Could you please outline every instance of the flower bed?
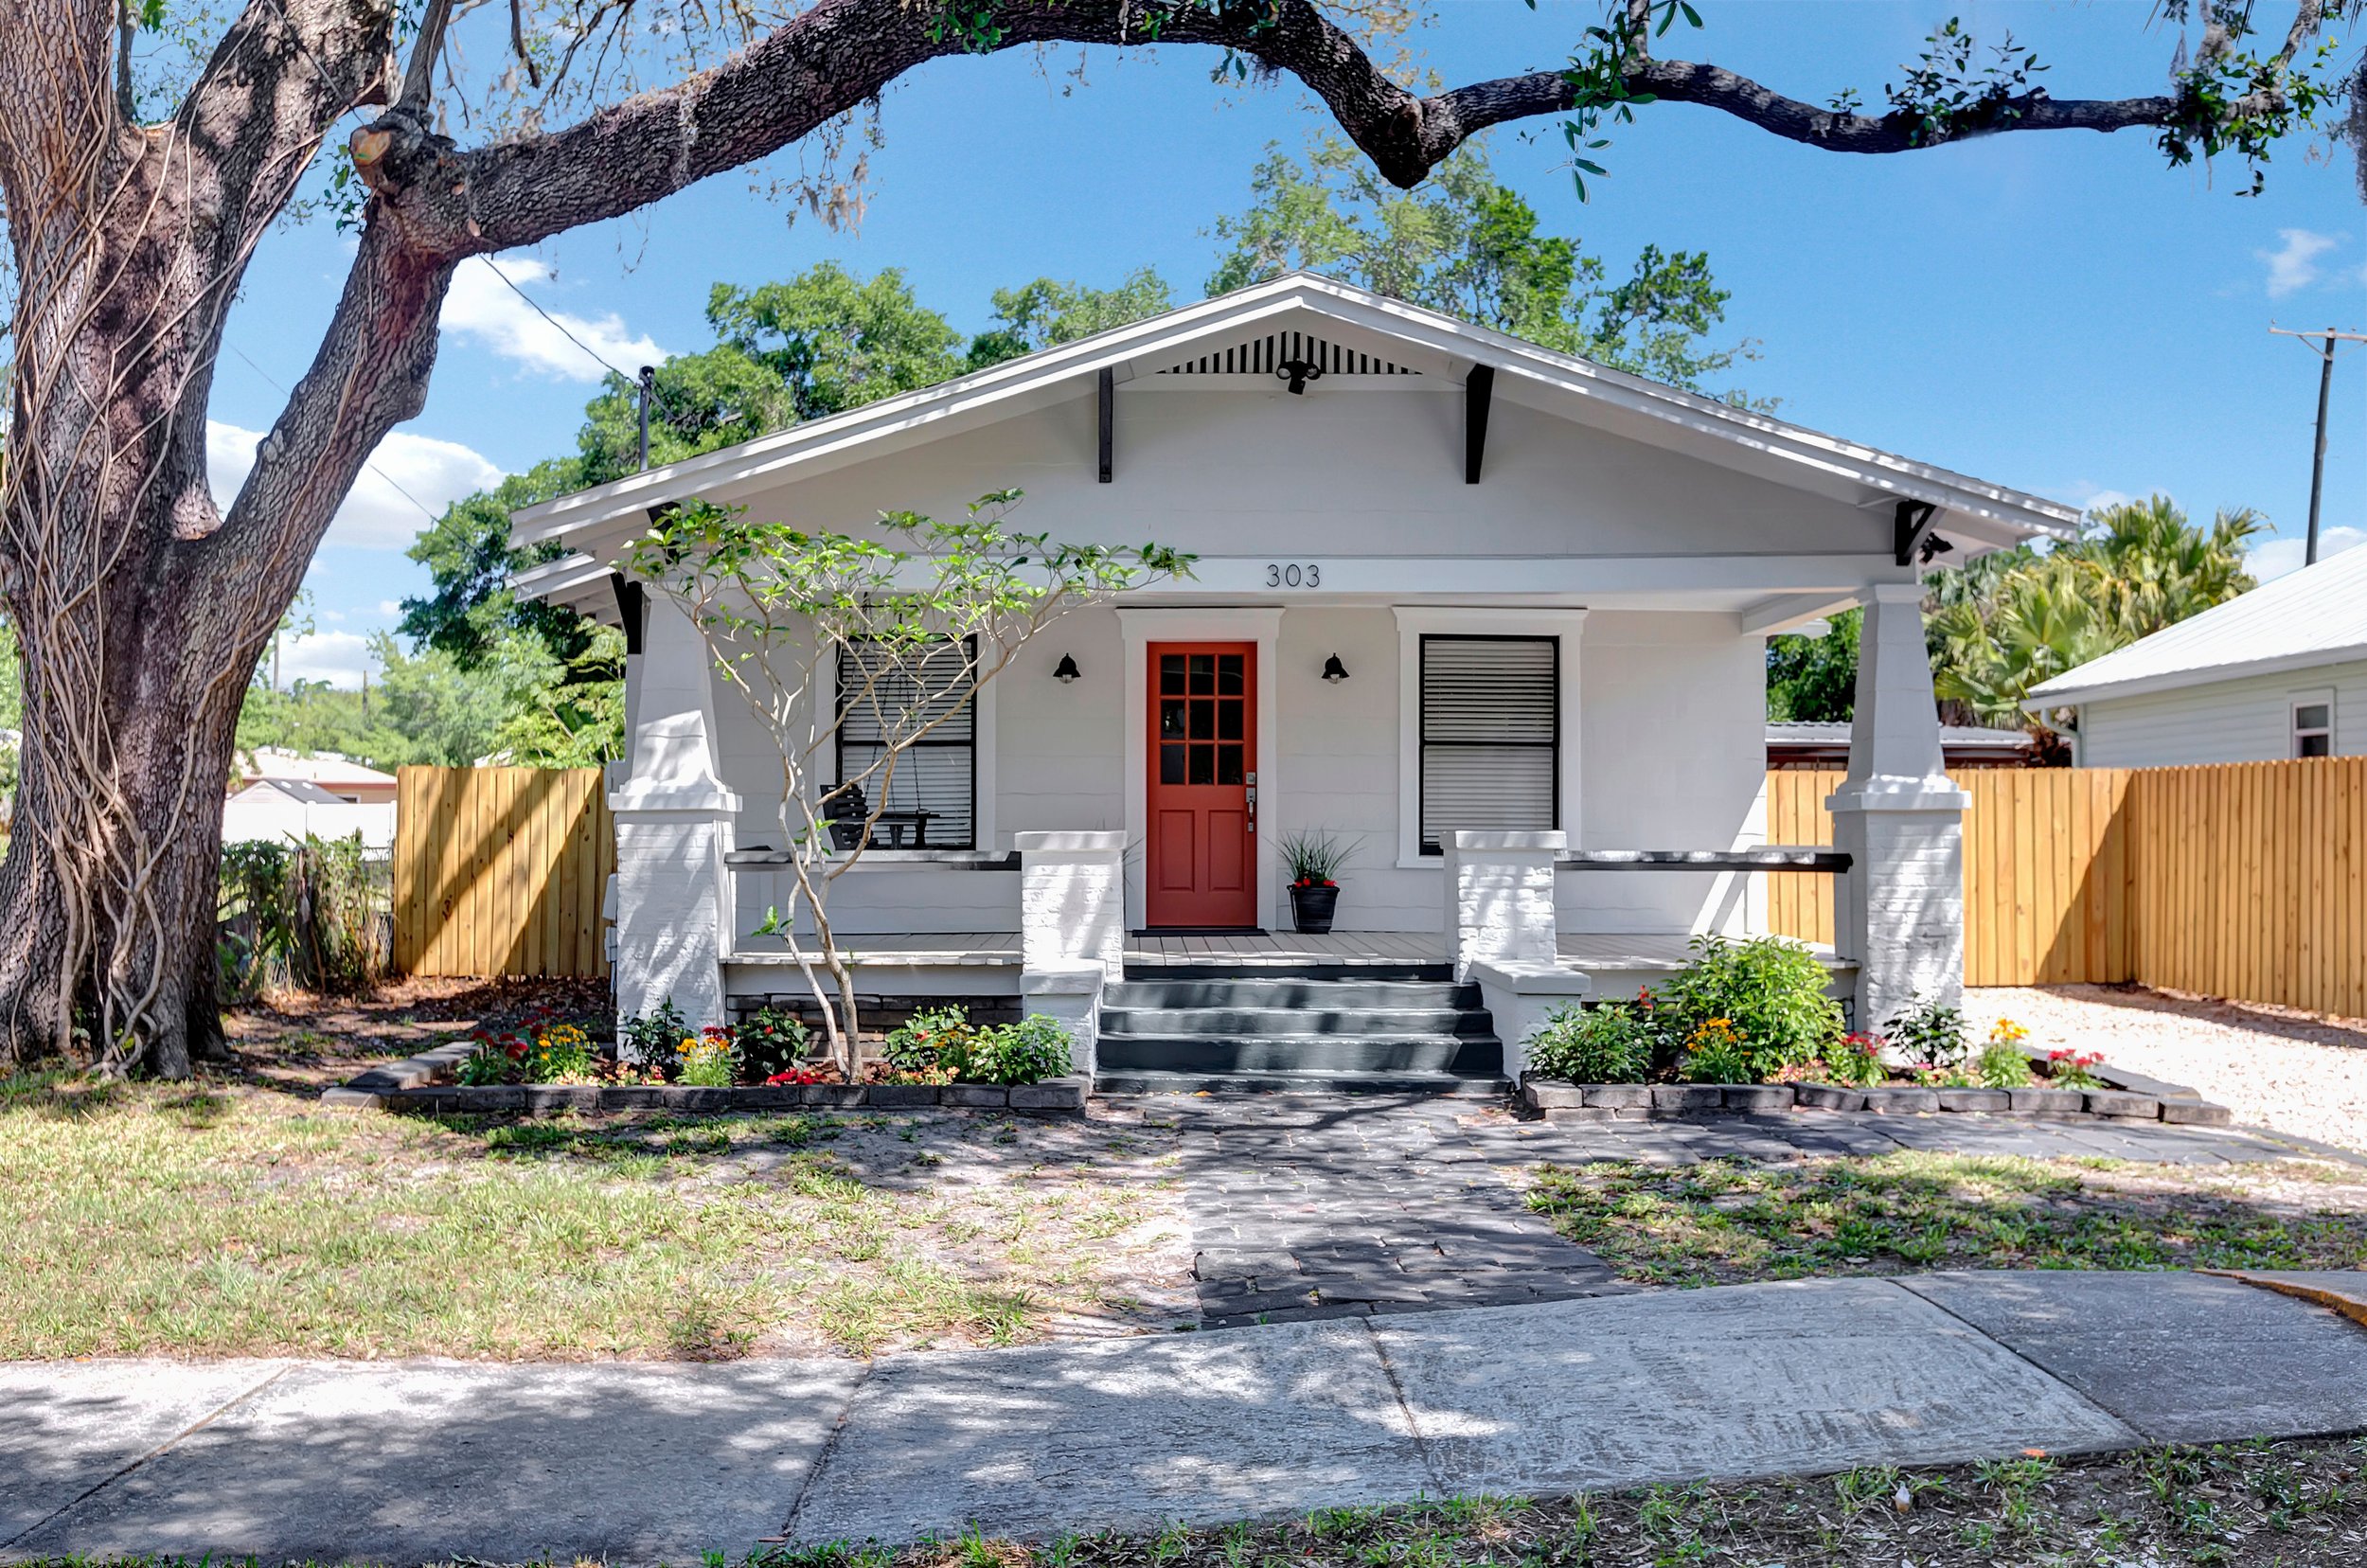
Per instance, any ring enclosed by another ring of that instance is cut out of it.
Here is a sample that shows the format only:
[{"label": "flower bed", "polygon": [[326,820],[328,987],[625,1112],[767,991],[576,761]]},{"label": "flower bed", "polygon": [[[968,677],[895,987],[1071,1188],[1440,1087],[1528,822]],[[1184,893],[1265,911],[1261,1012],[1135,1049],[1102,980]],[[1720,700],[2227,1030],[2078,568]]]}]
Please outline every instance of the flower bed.
[{"label": "flower bed", "polygon": [[1824,991],[1825,976],[1805,947],[1775,936],[1738,942],[1710,935],[1694,939],[1695,959],[1657,994],[1646,989],[1633,1000],[1558,1008],[1527,1041],[1522,1097],[1526,1108],[1574,1119],[1640,1118],[1657,1115],[1771,1113],[1796,1109],[1915,1113],[1961,1112],[2226,1125],[2231,1114],[2189,1090],[2108,1068],[2100,1053],[2039,1052],[2026,1045],[2027,1030],[2002,1018],[1976,1046],[1958,1010],[1930,1001],[1902,1010],[1879,1032],[1844,1032],[1840,1007]]},{"label": "flower bed", "polygon": [[807,1058],[810,1033],[797,1020],[766,1008],[727,1027],[690,1028],[669,1002],[619,1026],[625,1055],[595,1055],[586,1031],[572,1024],[539,1018],[515,1032],[486,1034],[362,1074],[323,1096],[329,1103],[434,1112],[525,1112],[653,1109],[721,1111],[808,1106],[882,1109],[939,1106],[1077,1112],[1083,1108],[1090,1084],[1069,1074],[1069,1039],[1063,1025],[1040,1014],[1005,1025],[972,1026],[959,1007],[917,1014],[889,1036],[882,1060],[864,1063],[860,1081],[848,1083],[837,1064]]}]

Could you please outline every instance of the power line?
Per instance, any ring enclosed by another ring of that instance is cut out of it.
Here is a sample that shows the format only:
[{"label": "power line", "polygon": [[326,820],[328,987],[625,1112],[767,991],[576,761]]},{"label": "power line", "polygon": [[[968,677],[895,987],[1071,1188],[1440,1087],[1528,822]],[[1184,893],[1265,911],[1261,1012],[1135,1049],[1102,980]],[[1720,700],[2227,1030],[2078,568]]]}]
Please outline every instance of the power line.
[{"label": "power line", "polygon": [[[645,374],[638,378],[630,375],[580,339],[559,319],[546,311],[489,258],[486,258],[485,266],[539,316],[581,351],[606,368],[630,387],[637,387],[649,399],[665,407],[670,407],[645,367]],[[646,468],[646,426],[643,443],[643,461]]]},{"label": "power line", "polygon": [[[432,524],[439,520],[436,514],[375,464],[366,460],[364,466],[422,512]],[[229,344],[225,339],[224,346],[259,377],[284,396],[292,396],[288,389],[279,383],[234,344]]]}]

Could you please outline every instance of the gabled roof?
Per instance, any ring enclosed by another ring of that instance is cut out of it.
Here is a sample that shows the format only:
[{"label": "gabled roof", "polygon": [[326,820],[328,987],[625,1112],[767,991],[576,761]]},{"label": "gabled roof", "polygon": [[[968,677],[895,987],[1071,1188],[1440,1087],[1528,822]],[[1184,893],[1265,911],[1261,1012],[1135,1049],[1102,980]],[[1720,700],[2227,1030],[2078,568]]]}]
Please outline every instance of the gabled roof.
[{"label": "gabled roof", "polygon": [[[1472,366],[1486,364],[1497,371],[1495,392],[1645,441],[1867,507],[1916,500],[1940,508],[1939,529],[1980,549],[2039,535],[2071,538],[2080,518],[2073,508],[1658,383],[1318,275],[1302,271],[954,379],[519,510],[513,514],[513,541],[520,545],[568,538],[695,495],[727,503],[818,470],[1081,395],[1105,368],[1119,378],[1200,371],[1203,361],[1281,330],[1312,331],[1340,351],[1361,357],[1360,376],[1416,373],[1453,388]],[[565,579],[606,570],[580,555],[520,574],[520,589],[549,594]]]},{"label": "gabled roof", "polygon": [[2276,579],[2033,687],[2027,704],[2035,709],[2184,687],[2232,678],[2367,659],[2367,547],[2355,547]]},{"label": "gabled roof", "polygon": [[346,805],[347,801],[316,784],[298,779],[283,778],[264,778],[239,792],[230,798],[235,801],[257,802],[276,795],[293,802],[315,805]]},{"label": "gabled roof", "polygon": [[395,776],[332,753],[299,753],[276,748],[259,747],[240,755],[237,760],[240,775],[248,779],[304,780],[324,785],[366,786],[391,786],[398,782]]}]

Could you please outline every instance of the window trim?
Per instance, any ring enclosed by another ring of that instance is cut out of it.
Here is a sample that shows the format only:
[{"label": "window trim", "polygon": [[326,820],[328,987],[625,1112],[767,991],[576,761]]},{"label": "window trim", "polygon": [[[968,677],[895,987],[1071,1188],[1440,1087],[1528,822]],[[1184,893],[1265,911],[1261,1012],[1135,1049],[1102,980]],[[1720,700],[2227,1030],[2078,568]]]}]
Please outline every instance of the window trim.
[{"label": "window trim", "polygon": [[[978,786],[984,761],[988,777],[992,777],[993,756],[990,741],[992,715],[987,700],[992,684],[977,681],[973,670],[973,684],[968,704],[971,713],[971,734],[967,745],[970,752],[969,784],[971,840],[969,846],[931,845],[931,848],[987,850],[995,847],[991,811]],[[832,778],[813,781],[816,789],[843,781],[845,777],[844,713],[841,673],[852,649],[839,641],[828,669],[827,702],[831,720]],[[951,749],[960,742],[921,739],[906,749]],[[976,635],[965,636],[974,660]],[[894,852],[873,847],[865,855]]]},{"label": "window trim", "polygon": [[1581,640],[1585,608],[1486,608],[1393,605],[1398,634],[1398,812],[1397,866],[1401,869],[1442,870],[1443,855],[1420,853],[1421,638],[1428,634],[1556,638],[1557,701],[1556,798],[1557,827],[1573,845],[1582,842],[1582,762],[1579,697],[1582,677]]},{"label": "window trim", "polygon": [[[1552,734],[1543,742],[1501,742],[1505,749],[1546,750],[1551,770],[1549,793],[1552,820],[1534,831],[1560,829],[1563,726],[1560,699],[1562,684],[1560,637],[1555,634],[1503,632],[1424,632],[1416,636],[1416,813],[1415,825],[1415,853],[1426,860],[1443,860],[1443,843],[1435,852],[1424,844],[1421,829],[1427,814],[1426,784],[1427,771],[1420,765],[1433,743],[1427,732],[1427,708],[1418,696],[1427,684],[1429,647],[1433,641],[1542,644],[1549,649],[1552,661]],[[1490,749],[1478,743],[1440,741],[1440,746],[1478,750]]]},{"label": "window trim", "polygon": [[[2339,755],[2336,749],[2337,716],[2334,690],[2329,687],[2288,693],[2287,709],[2287,757],[2298,760],[2305,755],[2301,748],[2304,736],[2323,734],[2326,740],[2326,757]],[[2300,722],[2300,711],[2304,706],[2323,705],[2326,711],[2326,722],[2323,728],[2313,727],[2305,731]]]}]

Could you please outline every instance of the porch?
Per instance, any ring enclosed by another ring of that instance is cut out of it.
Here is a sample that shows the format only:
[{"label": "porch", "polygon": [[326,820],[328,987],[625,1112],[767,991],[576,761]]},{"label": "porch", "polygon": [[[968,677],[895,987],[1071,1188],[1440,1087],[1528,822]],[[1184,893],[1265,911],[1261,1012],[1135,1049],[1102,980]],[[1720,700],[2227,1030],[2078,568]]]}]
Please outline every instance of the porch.
[{"label": "porch", "polygon": [[[1128,970],[1180,969],[1271,970],[1446,968],[1450,956],[1440,933],[1353,931],[1314,934],[1255,932],[1195,935],[1132,932],[1124,940],[1121,958]],[[899,970],[1007,970],[1014,977],[1023,966],[1023,938],[1018,930],[856,935],[842,939],[851,963],[884,987]],[[1556,950],[1558,966],[1593,977],[1602,994],[1619,994],[1619,987],[1607,977],[1639,976],[1639,983],[1676,971],[1689,960],[1690,935],[1674,933],[1596,934],[1564,932],[1557,934]],[[736,951],[726,962],[751,971],[795,966],[787,951]],[[1838,980],[1855,975],[1855,962],[1818,943],[1812,950]]]}]

